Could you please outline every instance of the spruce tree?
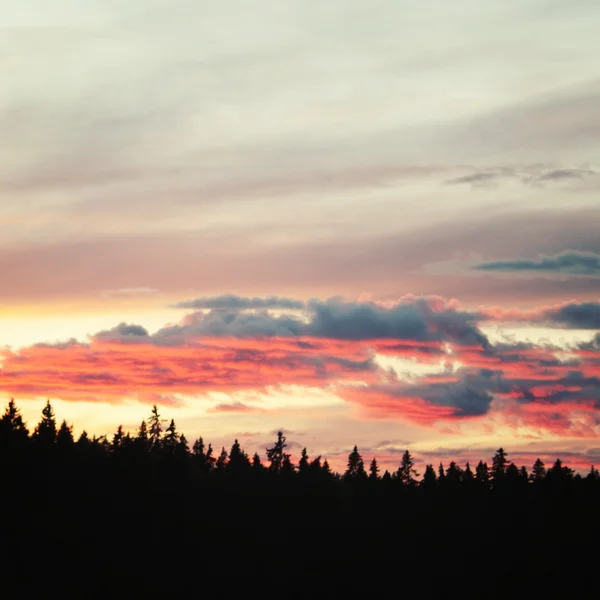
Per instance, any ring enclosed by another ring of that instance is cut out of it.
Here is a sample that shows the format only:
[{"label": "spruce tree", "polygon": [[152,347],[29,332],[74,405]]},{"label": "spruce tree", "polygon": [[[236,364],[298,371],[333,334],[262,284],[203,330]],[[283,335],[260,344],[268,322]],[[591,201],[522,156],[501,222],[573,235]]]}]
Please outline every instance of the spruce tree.
[{"label": "spruce tree", "polygon": [[413,458],[407,449],[403,454],[400,465],[396,473],[397,480],[404,486],[414,486],[416,483],[416,478],[419,474],[414,468],[414,462]]}]

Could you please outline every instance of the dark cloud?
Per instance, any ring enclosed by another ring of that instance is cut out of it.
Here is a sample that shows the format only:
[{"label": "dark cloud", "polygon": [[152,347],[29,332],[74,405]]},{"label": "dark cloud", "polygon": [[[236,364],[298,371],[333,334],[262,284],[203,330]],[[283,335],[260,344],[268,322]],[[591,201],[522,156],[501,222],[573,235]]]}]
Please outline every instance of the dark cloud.
[{"label": "dark cloud", "polygon": [[577,169],[579,168],[571,169],[563,168],[561,169],[554,169],[540,175],[537,179],[537,181],[550,181],[557,180],[580,179],[587,175],[593,175],[597,173],[590,169]]},{"label": "dark cloud", "polygon": [[174,308],[195,309],[208,309],[215,310],[219,309],[228,310],[267,309],[301,309],[305,306],[304,302],[295,299],[273,296],[263,298],[257,297],[249,298],[229,294],[210,297],[205,297],[183,301],[173,305]]},{"label": "dark cloud", "polygon": [[391,307],[386,307],[371,303],[346,302],[335,298],[324,301],[311,301],[307,304],[313,312],[313,316],[306,329],[309,336],[347,340],[385,339],[436,340],[450,339],[462,343],[473,343],[484,346],[488,344],[487,338],[475,326],[476,314],[462,312],[450,306],[434,307],[436,301],[422,296]]},{"label": "dark cloud", "polygon": [[488,186],[496,183],[498,178],[502,176],[501,174],[496,171],[480,171],[447,180],[446,183],[451,185],[464,184],[470,184],[476,187]]},{"label": "dark cloud", "polygon": [[549,309],[544,315],[541,320],[551,324],[573,329],[600,329],[600,303],[596,302],[586,302],[584,303],[570,303],[554,309]]},{"label": "dark cloud", "polygon": [[487,414],[493,399],[493,393],[509,390],[509,386],[502,378],[501,372],[482,369],[476,371],[464,369],[457,372],[457,380],[450,382],[445,381],[439,382],[432,381],[428,383],[407,385],[401,384],[395,389],[391,387],[391,395],[399,397],[418,397],[433,405],[450,407],[456,409],[453,416],[458,417],[480,416]]},{"label": "dark cloud", "polygon": [[[311,300],[305,304],[308,321],[292,315],[274,316],[264,309],[252,312],[242,312],[238,310],[214,309],[207,313],[197,312],[188,315],[181,324],[165,327],[152,336],[155,343],[177,343],[177,339],[208,336],[257,338],[266,337],[310,337],[357,341],[361,340],[392,339],[423,341],[451,340],[466,344],[488,345],[487,337],[476,327],[477,314],[460,311],[450,305],[439,305],[440,298],[415,297],[389,307],[370,302],[350,302],[337,298],[325,300]],[[203,304],[213,304],[209,297]],[[221,297],[217,297],[215,304],[219,305]],[[240,302],[240,306],[247,306],[248,302]]]},{"label": "dark cloud", "polygon": [[544,183],[572,180],[580,180],[587,176],[592,176],[596,174],[595,170],[584,168],[558,168],[540,163],[540,164],[486,168],[472,168],[472,172],[464,175],[446,180],[446,184],[455,185],[466,184],[475,187],[488,187],[497,185],[502,180],[514,180],[525,185],[540,185]]},{"label": "dark cloud", "polygon": [[123,322],[111,329],[98,332],[93,337],[99,340],[109,341],[128,342],[140,343],[150,340],[149,332],[142,326],[134,324],[128,324]]},{"label": "dark cloud", "polygon": [[540,256],[537,260],[527,259],[492,261],[478,264],[472,267],[476,270],[506,272],[530,272],[561,273],[592,276],[600,275],[600,255],[592,252],[585,252],[573,250],[566,250],[557,254],[546,256]]}]

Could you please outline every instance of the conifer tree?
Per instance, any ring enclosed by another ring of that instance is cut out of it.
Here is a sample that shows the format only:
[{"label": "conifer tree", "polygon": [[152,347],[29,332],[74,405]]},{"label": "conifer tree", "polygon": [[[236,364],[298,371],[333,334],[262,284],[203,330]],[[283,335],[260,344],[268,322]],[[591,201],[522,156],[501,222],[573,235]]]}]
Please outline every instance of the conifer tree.
[{"label": "conifer tree", "polygon": [[508,466],[508,460],[507,455],[503,448],[499,448],[494,456],[492,461],[491,474],[491,479],[494,485],[498,485],[504,478],[506,474],[506,470]]},{"label": "conifer tree", "polygon": [[160,415],[156,404],[154,404],[152,410],[150,418],[148,420],[148,438],[150,445],[151,449],[155,450],[159,448],[161,444],[162,431],[162,427]]},{"label": "conifer tree", "polygon": [[228,457],[227,450],[226,452],[225,447],[222,447],[222,450],[216,462],[216,467],[217,471],[221,472],[224,471],[227,465]]},{"label": "conifer tree", "polygon": [[371,461],[369,469],[369,478],[371,481],[375,481],[379,480],[379,472],[380,470],[375,457]]},{"label": "conifer tree", "polygon": [[532,472],[530,476],[531,481],[538,483],[544,479],[546,475],[546,471],[544,462],[538,457],[533,465]]},{"label": "conifer tree", "polygon": [[345,473],[344,478],[348,480],[356,480],[365,478],[366,474],[363,460],[360,454],[356,445],[355,445],[351,453],[349,454],[348,459],[347,468]]},{"label": "conifer tree", "polygon": [[240,444],[236,438],[231,448],[229,455],[228,470],[229,470],[235,473],[240,473],[250,466],[247,454],[242,450]]},{"label": "conifer tree", "polygon": [[42,411],[42,417],[34,431],[33,438],[36,444],[41,448],[49,449],[55,443],[57,434],[56,422],[53,407],[48,399],[47,402]]},{"label": "conifer tree", "polygon": [[416,478],[419,474],[414,467],[414,462],[413,458],[407,449],[403,454],[400,465],[396,473],[396,478],[402,485],[409,486],[414,486],[416,483]]},{"label": "conifer tree", "polygon": [[74,444],[74,440],[72,431],[72,427],[67,424],[66,420],[63,420],[59,429],[57,433],[56,440],[57,447],[61,447],[62,449],[67,450],[71,448]]},{"label": "conifer tree", "polygon": [[477,482],[484,487],[488,487],[490,478],[487,463],[480,460],[476,468],[476,472],[475,477]]},{"label": "conifer tree", "polygon": [[277,440],[273,447],[266,449],[268,459],[270,463],[269,470],[271,473],[278,474],[281,470],[285,457],[287,456],[289,461],[289,456],[284,451],[286,444],[286,438],[281,431],[277,431]]},{"label": "conifer tree", "polygon": [[171,419],[170,423],[165,432],[165,436],[162,440],[162,447],[166,454],[174,454],[176,450],[179,440],[179,435],[176,429],[174,419]]},{"label": "conifer tree", "polygon": [[308,472],[309,466],[309,459],[307,453],[307,449],[303,448],[301,452],[301,456],[300,460],[298,464],[298,470],[299,474],[304,475]]},{"label": "conifer tree", "polygon": [[437,479],[436,473],[434,469],[432,464],[425,465],[426,466],[421,485],[427,488],[431,488],[436,483]]}]

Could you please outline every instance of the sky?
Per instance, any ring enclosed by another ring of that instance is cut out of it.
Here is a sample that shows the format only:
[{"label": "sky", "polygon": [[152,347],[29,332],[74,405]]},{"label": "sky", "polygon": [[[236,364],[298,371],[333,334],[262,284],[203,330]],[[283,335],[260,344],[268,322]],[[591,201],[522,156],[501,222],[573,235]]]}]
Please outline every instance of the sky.
[{"label": "sky", "polygon": [[488,459],[502,445],[516,463],[530,466],[538,456],[584,469],[600,461],[600,83],[598,73],[600,4],[592,0],[511,0],[495,3],[467,0],[278,1],[132,0],[4,0],[0,14],[0,397],[15,399],[32,429],[47,398],[78,433],[112,434],[119,424],[134,432],[156,402],[165,419],[173,418],[190,441],[201,435],[219,449],[237,438],[247,451],[261,453],[283,429],[293,456],[303,447],[341,469],[354,445],[392,471],[407,448],[420,464]]}]

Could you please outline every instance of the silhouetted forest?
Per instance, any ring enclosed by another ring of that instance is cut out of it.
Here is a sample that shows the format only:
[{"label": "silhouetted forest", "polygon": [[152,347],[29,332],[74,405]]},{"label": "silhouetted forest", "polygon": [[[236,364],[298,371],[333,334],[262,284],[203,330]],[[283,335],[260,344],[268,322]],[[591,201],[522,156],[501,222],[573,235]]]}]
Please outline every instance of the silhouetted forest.
[{"label": "silhouetted forest", "polygon": [[[559,460],[548,466],[539,459],[530,467],[514,465],[504,448],[476,465],[428,465],[420,475],[408,450],[402,454],[397,470],[382,473],[375,458],[366,466],[357,446],[350,452],[345,473],[333,473],[326,459],[303,452],[296,464],[286,450],[286,437],[280,432],[266,451],[267,460],[263,463],[257,453],[249,457],[236,439],[229,448],[215,449],[201,438],[190,444],[172,421],[164,423],[156,406],[134,434],[120,428],[111,436],[90,437],[85,431],[76,439],[65,420],[58,426],[50,401],[44,408],[39,423],[30,431],[12,399],[0,420],[1,533],[3,546],[14,560],[29,565],[35,557],[58,556],[73,568],[102,574],[105,579],[120,573],[136,573],[136,565],[147,565],[166,560],[182,560],[182,554],[212,555],[212,564],[226,561],[235,570],[235,551],[250,559],[274,564],[273,570],[286,569],[284,557],[295,551],[308,562],[319,559],[397,560],[409,552],[447,565],[457,558],[447,550],[450,545],[460,553],[460,543],[468,541],[471,554],[499,544],[502,539],[517,548],[534,540],[568,544],[574,534],[594,534],[600,504],[600,474],[594,467],[582,477]],[[198,558],[198,569],[210,568]]]}]

